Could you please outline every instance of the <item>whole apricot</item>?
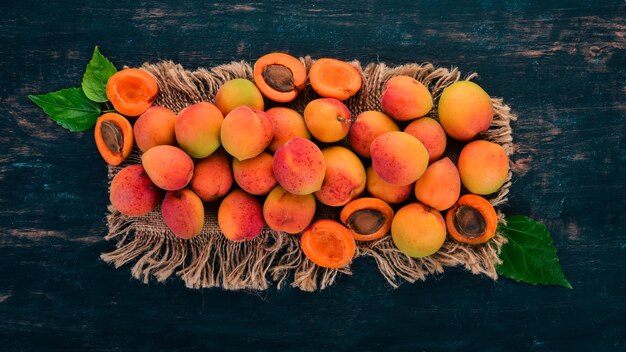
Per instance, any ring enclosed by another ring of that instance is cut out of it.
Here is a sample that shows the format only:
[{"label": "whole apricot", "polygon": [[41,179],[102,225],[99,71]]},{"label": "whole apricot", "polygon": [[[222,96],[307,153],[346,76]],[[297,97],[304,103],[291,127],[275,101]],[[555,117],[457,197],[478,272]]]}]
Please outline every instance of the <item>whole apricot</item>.
[{"label": "whole apricot", "polygon": [[332,98],[319,98],[308,103],[304,110],[304,118],[306,126],[312,135],[318,140],[325,143],[329,143],[336,142],[346,137],[349,131],[351,124],[351,115],[349,109],[339,100]]},{"label": "whole apricot", "polygon": [[436,210],[419,203],[411,203],[401,208],[394,216],[391,227],[391,233],[393,241],[397,248],[406,255],[416,258],[422,258],[436,253],[442,246],[446,238],[446,226],[442,215]]},{"label": "whole apricot", "polygon": [[366,189],[372,196],[380,199],[390,204],[395,204],[403,202],[411,195],[413,188],[413,184],[410,184],[402,186],[395,185],[387,182],[380,177],[371,166],[366,169],[367,178],[366,183]]},{"label": "whole apricot", "polygon": [[490,96],[476,83],[469,81],[457,81],[444,89],[438,104],[438,114],[441,125],[449,136],[460,141],[468,141],[473,139],[479,134],[488,130],[493,119],[493,107]]},{"label": "whole apricot", "polygon": [[190,182],[191,189],[205,202],[212,202],[217,200],[227,194],[233,183],[233,178],[231,164],[227,156],[222,149],[219,149],[206,158],[196,160],[194,168],[193,176]]},{"label": "whole apricot", "polygon": [[161,207],[163,220],[170,230],[178,237],[184,239],[190,239],[198,235],[201,231],[204,225],[204,208],[201,199],[192,191],[188,189],[182,189],[180,190],[167,192]]},{"label": "whole apricot", "polygon": [[426,149],[429,155],[429,163],[439,160],[445,151],[447,144],[447,139],[445,131],[437,121],[428,117],[424,117],[413,121],[405,128],[404,132],[408,133],[420,140]]},{"label": "whole apricot", "polygon": [[374,111],[365,111],[358,115],[355,121],[352,125],[349,132],[348,139],[350,145],[354,151],[364,157],[370,158],[370,146],[372,141],[377,137],[386,132],[395,131],[399,131],[398,125],[388,116],[382,112]]},{"label": "whole apricot", "polygon": [[416,181],[425,171],[428,164],[428,152],[422,143],[416,138],[408,133],[396,131],[387,132],[377,137],[371,144],[370,150],[372,161],[372,167],[381,178],[386,181],[395,185],[402,186],[408,185]]},{"label": "whole apricot", "polygon": [[312,194],[304,195],[297,195],[289,193],[278,184],[268,195],[263,206],[263,216],[269,228],[276,231],[280,231],[292,234],[296,234],[301,232],[310,225],[315,214],[316,206],[315,199]]},{"label": "whole apricot", "polygon": [[166,107],[156,106],[152,106],[145,111],[136,121],[133,127],[134,138],[138,148],[143,152],[145,152],[152,147],[158,145],[175,145],[176,141],[175,130],[176,114]]},{"label": "whole apricot", "polygon": [[273,173],[273,156],[266,152],[264,152],[253,158],[241,161],[233,159],[232,167],[234,179],[241,188],[247,192],[254,195],[264,195],[269,193],[277,183]]},{"label": "whole apricot", "polygon": [[429,165],[425,173],[416,181],[414,189],[417,200],[426,205],[441,211],[445,210],[454,205],[459,197],[461,188],[461,183],[458,171],[455,165],[450,159],[446,157]]},{"label": "whole apricot", "polygon": [[324,156],[318,146],[310,140],[300,137],[296,137],[291,139],[276,151],[274,156],[273,169],[274,175],[281,186],[290,193],[301,195],[309,194],[319,190],[321,188],[326,169]]},{"label": "whole apricot", "polygon": [[223,199],[218,210],[218,224],[222,232],[227,239],[234,241],[244,241],[253,239],[262,233],[264,224],[261,204],[258,199],[242,190],[235,189]]},{"label": "whole apricot", "polygon": [[143,166],[150,179],[161,189],[172,191],[178,190],[184,188],[190,181],[193,175],[194,165],[193,160],[182,150],[176,147],[167,145],[159,145],[151,148],[141,156],[141,161]]},{"label": "whole apricot", "polygon": [[458,168],[462,183],[469,191],[476,194],[485,195],[493,193],[500,189],[508,177],[509,167],[509,161],[506,152],[501,145],[491,142],[483,140],[479,140],[468,143],[463,149],[460,154],[458,162]]},{"label": "whole apricot", "polygon": [[359,158],[353,152],[346,148],[338,146],[333,146],[322,150],[326,167],[325,175],[320,190],[314,193],[315,197],[322,203],[329,206],[342,206],[358,196],[364,191],[366,183],[366,174],[365,169]]},{"label": "whole apricot", "polygon": [[400,121],[406,121],[418,118],[427,114],[433,108],[433,102],[431,94],[427,87],[412,77],[400,75],[390,78],[386,83],[381,99],[381,104],[384,111],[393,118]]},{"label": "whole apricot", "polygon": [[219,109],[213,104],[206,102],[200,102],[187,107],[179,112],[178,116],[175,122],[175,129],[176,139],[181,148],[193,158],[203,158],[209,156],[221,145],[220,138],[221,125],[222,125],[224,118]]},{"label": "whole apricot", "polygon": [[240,78],[227,81],[221,86],[216,94],[215,104],[225,117],[227,115],[233,110],[241,106],[248,106],[248,107],[260,110],[264,110],[264,101],[261,93],[254,83],[246,79]]},{"label": "whole apricot", "polygon": [[220,135],[222,144],[225,150],[231,155],[241,161],[252,158],[262,153],[268,147],[272,140],[273,136],[273,127],[271,121],[263,111],[253,109],[246,106],[241,106],[231,111],[225,118],[222,124]]},{"label": "whole apricot", "polygon": [[268,147],[270,151],[274,152],[291,138],[298,137],[309,139],[311,138],[310,132],[308,130],[301,114],[292,109],[284,107],[274,107],[266,111],[266,114],[272,123],[274,135],[272,141]]},{"label": "whole apricot", "polygon": [[144,169],[141,165],[131,165],[124,168],[117,173],[113,179],[110,186],[110,200],[113,207],[123,214],[129,216],[139,216],[144,215],[153,210],[159,203],[162,197],[162,192],[150,179]]}]

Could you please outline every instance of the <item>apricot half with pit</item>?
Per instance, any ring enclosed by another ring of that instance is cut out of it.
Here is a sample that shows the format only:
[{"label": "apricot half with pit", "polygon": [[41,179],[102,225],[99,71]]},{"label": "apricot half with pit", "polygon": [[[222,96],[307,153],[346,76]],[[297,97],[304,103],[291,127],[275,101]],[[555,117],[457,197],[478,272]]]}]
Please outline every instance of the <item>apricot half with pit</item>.
[{"label": "apricot half with pit", "polygon": [[290,55],[283,53],[274,52],[264,55],[255,62],[253,75],[257,86],[264,96],[274,101],[284,103],[294,100],[300,91],[304,89],[306,81],[306,69],[300,60]]},{"label": "apricot half with pit", "polygon": [[447,211],[446,216],[446,222],[449,233],[455,239],[460,242],[471,244],[478,244],[485,243],[495,235],[498,220],[496,211],[492,205],[484,198],[480,196],[471,194],[467,194],[460,197],[456,204]]},{"label": "apricot half with pit", "polygon": [[364,241],[372,241],[380,238],[384,236],[389,232],[394,214],[393,209],[385,202],[377,198],[367,197],[362,197],[354,200],[348,203],[342,210],[340,214],[341,221],[350,229],[355,240]]}]

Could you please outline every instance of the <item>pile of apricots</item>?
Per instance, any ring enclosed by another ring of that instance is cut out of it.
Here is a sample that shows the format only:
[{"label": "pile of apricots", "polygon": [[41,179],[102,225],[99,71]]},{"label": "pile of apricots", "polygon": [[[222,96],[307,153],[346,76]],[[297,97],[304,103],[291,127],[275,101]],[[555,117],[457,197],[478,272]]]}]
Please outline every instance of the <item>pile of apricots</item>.
[{"label": "pile of apricots", "polygon": [[[144,70],[131,68],[121,70],[108,80],[106,92],[117,113],[104,113],[96,122],[95,139],[99,152],[107,163],[117,166],[126,159],[135,145],[142,152],[141,163],[125,167],[115,175],[110,186],[110,202],[120,212],[129,216],[141,216],[161,206],[162,219],[175,235],[188,240],[200,234],[205,222],[205,202],[219,202],[217,217],[222,234],[231,241],[249,241],[260,235],[265,228],[301,236],[301,248],[306,256],[321,267],[338,268],[349,264],[355,254],[356,241],[372,241],[390,234],[396,247],[408,256],[418,258],[435,254],[447,240],[473,244],[483,244],[495,235],[497,220],[495,209],[483,196],[497,192],[507,180],[509,169],[508,153],[499,145],[479,138],[491,125],[494,113],[490,96],[476,83],[460,80],[445,88],[438,101],[436,119],[425,117],[434,107],[429,88],[410,76],[396,76],[386,81],[380,102],[383,111],[366,111],[354,117],[343,102],[361,90],[362,80],[359,70],[347,62],[329,58],[317,59],[307,72],[301,61],[285,53],[270,53],[258,59],[254,66],[253,80],[235,79],[223,83],[212,102],[200,102],[175,113],[167,108],[152,105],[159,90],[155,79]],[[308,83],[320,97],[308,102],[302,113],[281,105],[293,101]],[[465,143],[456,164],[444,155],[449,137]],[[318,203],[338,208],[339,220],[325,219],[314,220]],[[265,103],[270,101],[276,106],[265,110]]]}]

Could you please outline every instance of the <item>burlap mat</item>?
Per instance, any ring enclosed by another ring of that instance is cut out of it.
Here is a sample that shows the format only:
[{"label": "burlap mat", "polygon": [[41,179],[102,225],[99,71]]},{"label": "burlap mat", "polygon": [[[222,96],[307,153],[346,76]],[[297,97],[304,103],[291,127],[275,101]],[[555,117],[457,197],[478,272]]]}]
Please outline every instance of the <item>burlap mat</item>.
[{"label": "burlap mat", "polygon": [[[147,283],[151,277],[161,282],[176,274],[190,288],[219,287],[229,290],[251,289],[266,290],[273,281],[279,288],[287,284],[305,291],[324,289],[335,282],[339,274],[351,274],[350,268],[330,269],[318,267],[305,257],[300,249],[299,236],[273,231],[266,228],[260,236],[249,242],[237,243],[227,240],[220,232],[217,222],[217,205],[211,204],[205,206],[206,217],[203,232],[194,239],[186,241],[177,238],[168,230],[161,217],[159,208],[142,217],[128,217],[109,207],[107,240],[116,240],[116,249],[100,257],[117,268],[134,261],[131,271],[133,277]],[[446,267],[460,266],[474,274],[481,274],[497,280],[496,265],[500,263],[499,252],[506,240],[499,233],[488,243],[476,246],[465,245],[448,238],[439,252],[422,259],[410,258],[396,249],[390,235],[373,242],[357,242],[357,257],[370,256],[374,259],[380,272],[390,285],[395,288],[403,281],[425,280],[428,275],[443,272]],[[224,82],[236,78],[252,78],[252,66],[246,62],[236,62],[212,68],[189,71],[170,61],[153,64],[143,64],[142,68],[152,74],[158,82],[159,90],[155,105],[165,106],[176,112],[191,104],[203,101],[213,102],[216,92]],[[363,68],[357,60],[353,64],[362,72],[363,88],[345,103],[355,117],[365,110],[381,110],[380,98],[384,84],[391,76],[404,75],[413,77],[425,84],[431,91],[436,104],[429,116],[436,118],[436,106],[443,88],[461,79],[461,73],[456,69],[437,68],[430,64],[409,64],[391,68],[382,63],[370,64]],[[510,121],[517,119],[501,99],[493,98],[494,120],[484,139],[501,144],[509,155],[513,152]],[[302,113],[307,102],[319,96],[308,86],[295,101],[286,105]],[[510,172],[507,182],[489,201],[497,208],[507,201],[511,176]],[[124,166],[139,163],[140,152],[136,149],[120,167],[109,166],[109,181]],[[337,219],[339,210],[326,207],[318,207],[318,215]],[[308,69],[314,61],[307,57],[301,60]],[[471,74],[463,79],[472,80],[476,74]],[[505,220],[499,212],[500,222]]]}]

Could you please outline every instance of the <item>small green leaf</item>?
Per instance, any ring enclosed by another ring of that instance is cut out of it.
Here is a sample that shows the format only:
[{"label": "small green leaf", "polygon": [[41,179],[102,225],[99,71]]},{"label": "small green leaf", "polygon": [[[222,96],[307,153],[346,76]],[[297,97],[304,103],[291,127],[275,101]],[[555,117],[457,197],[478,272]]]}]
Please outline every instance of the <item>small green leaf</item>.
[{"label": "small green leaf", "polygon": [[106,58],[101,54],[97,46],[96,46],[93,53],[92,58],[86,68],[86,70],[83,76],[82,84],[82,88],[86,96],[91,100],[95,102],[100,102],[100,103],[108,101],[106,94],[106,85],[109,78],[117,72],[115,66]]},{"label": "small green leaf", "polygon": [[53,120],[63,127],[74,132],[82,132],[92,127],[95,123],[101,112],[99,104],[88,99],[81,88],[69,88],[46,94],[40,95],[28,95],[29,99],[39,106]]},{"label": "small green leaf", "polygon": [[571,289],[572,287],[564,275],[550,234],[544,225],[526,216],[512,216],[507,219],[507,225],[499,225],[499,232],[509,240],[503,247],[500,256],[503,263],[497,267],[498,274],[515,280],[533,284],[549,284],[560,285]]}]

